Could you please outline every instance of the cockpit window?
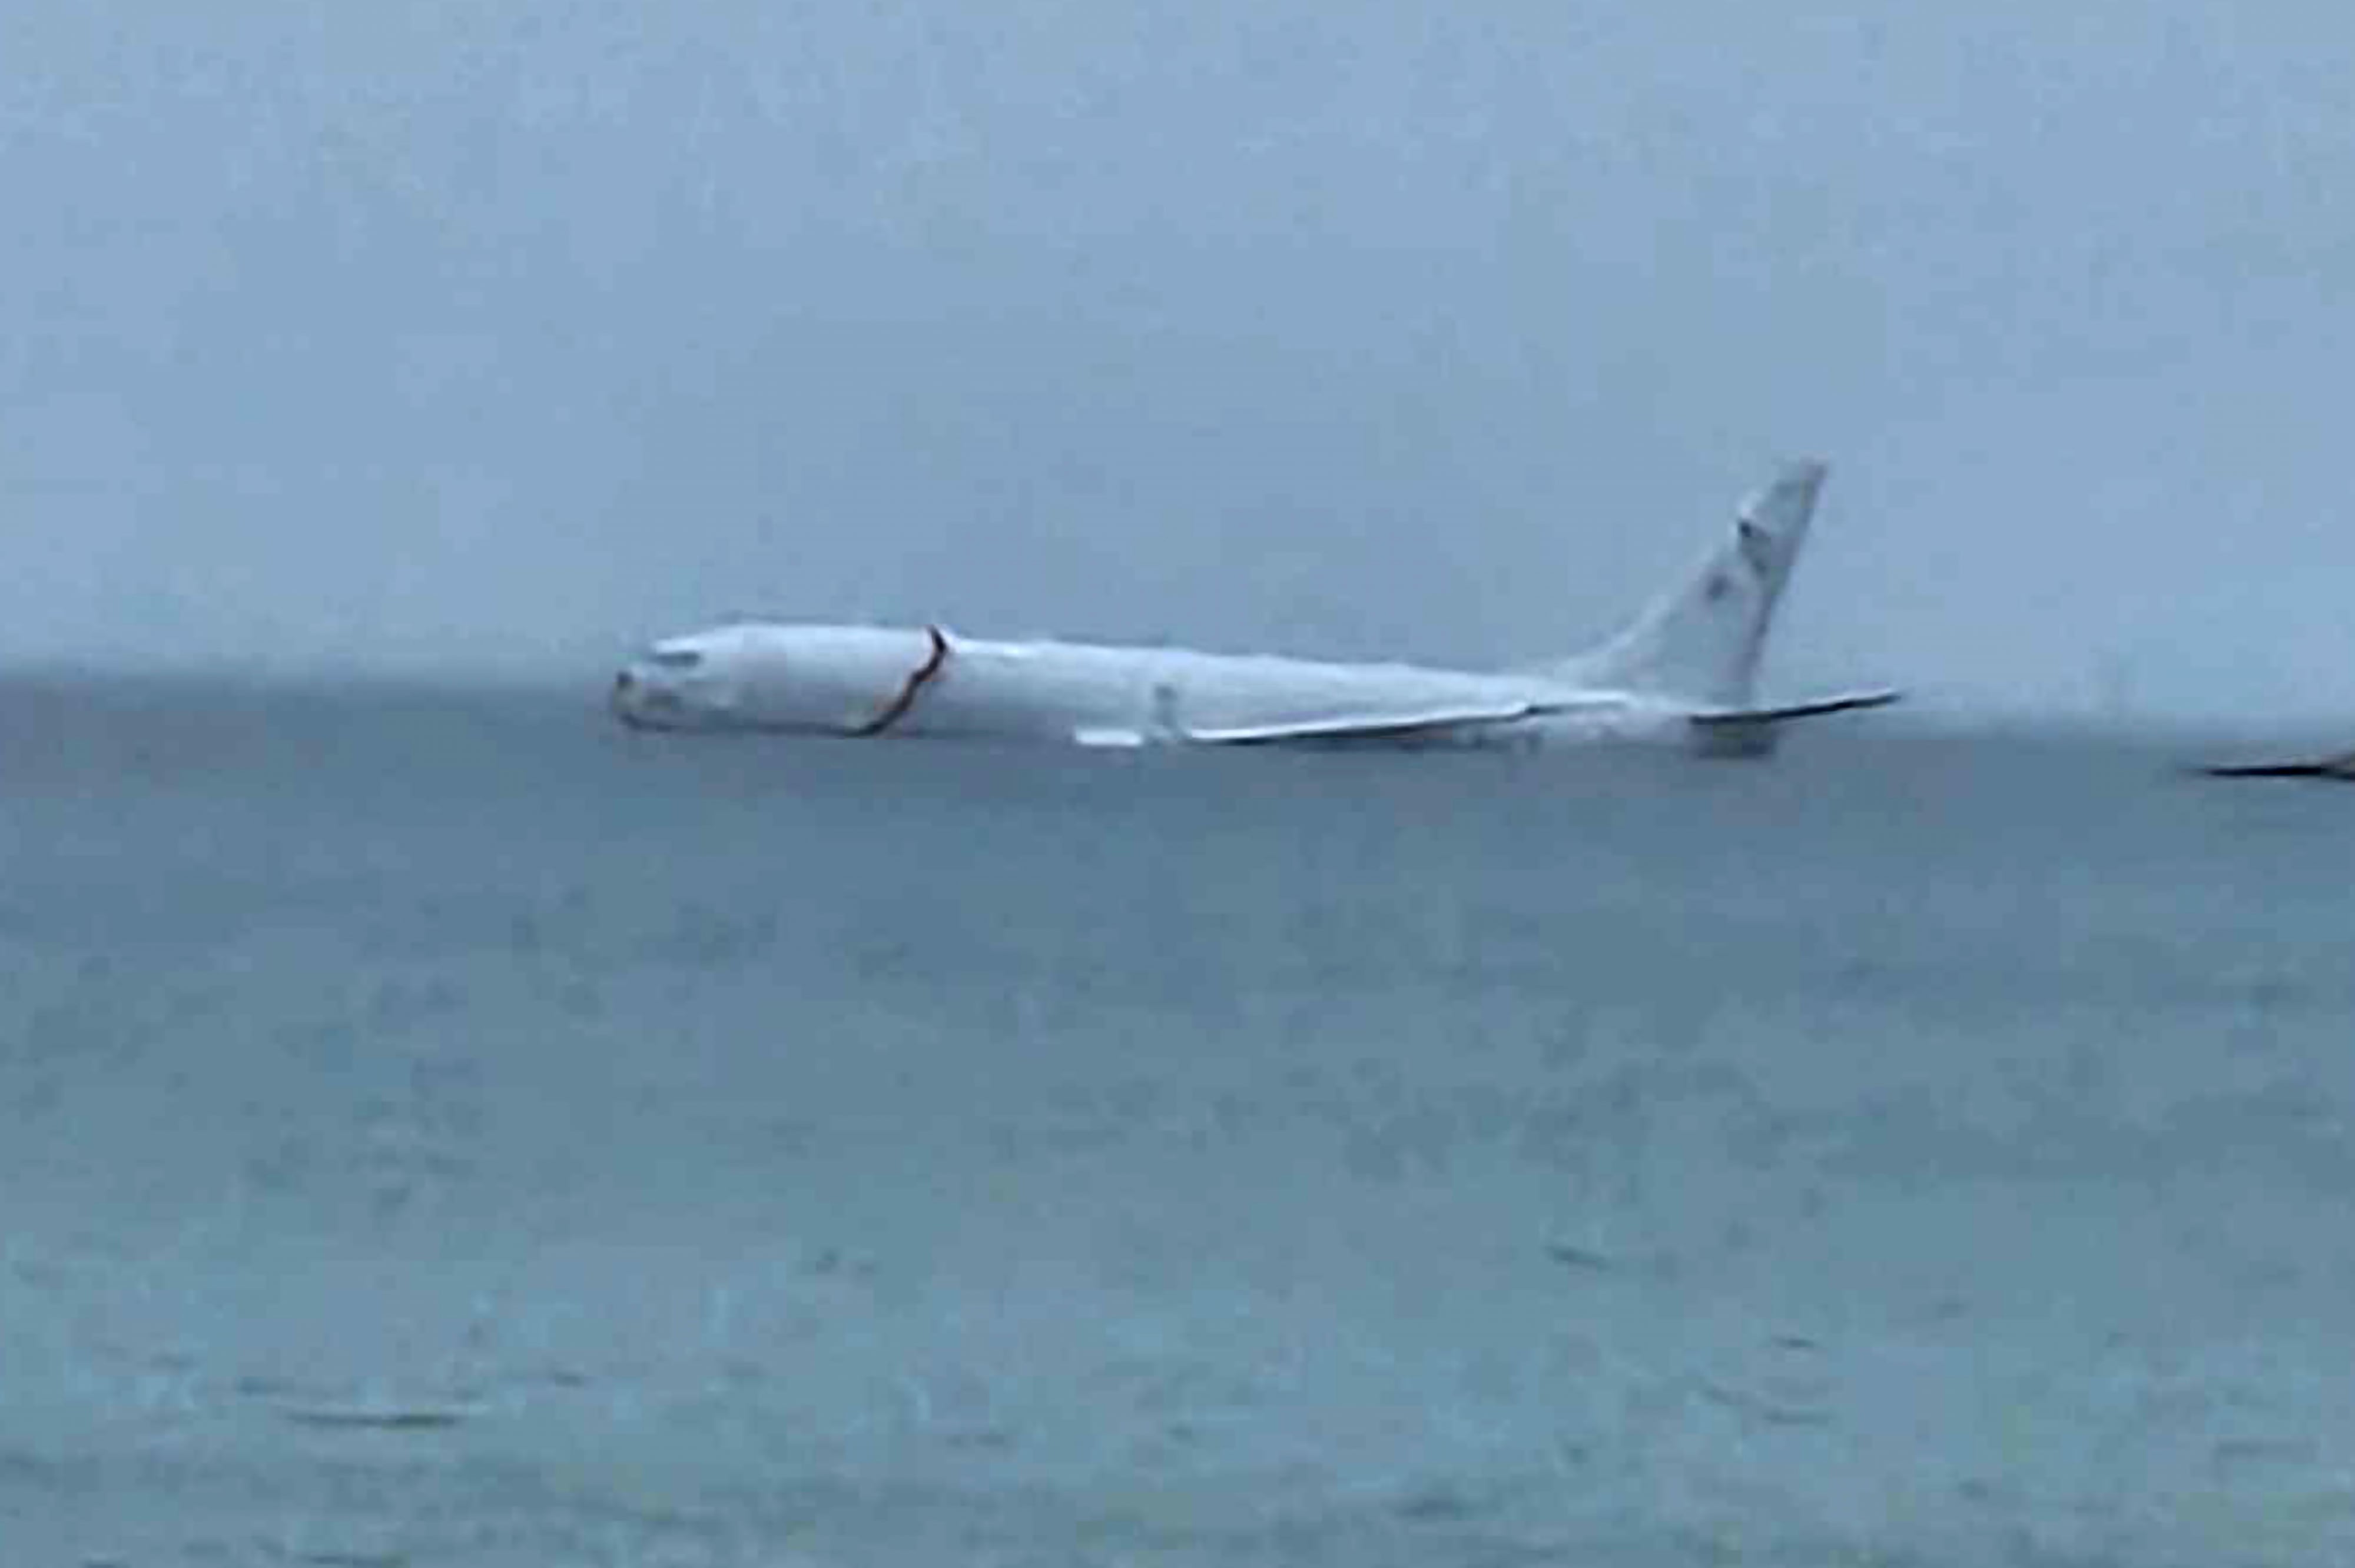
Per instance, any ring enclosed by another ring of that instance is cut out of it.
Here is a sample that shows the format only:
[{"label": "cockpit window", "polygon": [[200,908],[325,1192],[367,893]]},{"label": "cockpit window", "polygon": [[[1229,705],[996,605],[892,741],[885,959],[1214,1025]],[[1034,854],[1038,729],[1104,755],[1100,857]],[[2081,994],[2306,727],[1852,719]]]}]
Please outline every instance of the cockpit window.
[{"label": "cockpit window", "polygon": [[702,661],[702,654],[698,651],[690,649],[656,649],[650,656],[652,663],[658,667],[683,671],[695,669]]}]

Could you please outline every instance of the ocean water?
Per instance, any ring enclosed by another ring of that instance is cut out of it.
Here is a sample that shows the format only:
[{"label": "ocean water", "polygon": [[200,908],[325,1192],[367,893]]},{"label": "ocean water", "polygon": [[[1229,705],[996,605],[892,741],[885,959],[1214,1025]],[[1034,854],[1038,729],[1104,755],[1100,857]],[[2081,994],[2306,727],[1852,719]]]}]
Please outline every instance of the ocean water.
[{"label": "ocean water", "polygon": [[2161,746],[1821,726],[1763,765],[1614,751],[1567,757],[1143,756],[627,735],[580,696],[55,682],[0,691],[0,1558],[13,1563],[729,1564],[2318,1563],[2355,1560],[2355,789],[2188,779]]}]

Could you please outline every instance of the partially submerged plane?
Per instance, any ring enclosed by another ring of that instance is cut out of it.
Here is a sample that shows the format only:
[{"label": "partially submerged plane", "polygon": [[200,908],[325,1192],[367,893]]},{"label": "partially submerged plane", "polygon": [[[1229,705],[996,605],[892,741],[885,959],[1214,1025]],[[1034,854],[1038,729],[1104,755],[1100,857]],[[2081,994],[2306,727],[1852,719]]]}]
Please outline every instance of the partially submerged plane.
[{"label": "partially submerged plane", "polygon": [[1049,641],[1008,641],[969,638],[940,628],[737,621],[657,641],[615,673],[608,698],[615,715],[634,727],[769,731],[855,737],[905,736],[1043,740],[1089,747],[1358,746],[1534,749],[1560,744],[1618,740],[1666,742],[1713,756],[1764,756],[1789,721],[1891,704],[1901,694],[1884,687],[1779,705],[1758,705],[1753,690],[1774,615],[1802,548],[1828,469],[1814,460],[1790,463],[1741,503],[1732,526],[1678,588],[1657,599],[1619,634],[1582,654],[1514,669],[1479,671]]}]

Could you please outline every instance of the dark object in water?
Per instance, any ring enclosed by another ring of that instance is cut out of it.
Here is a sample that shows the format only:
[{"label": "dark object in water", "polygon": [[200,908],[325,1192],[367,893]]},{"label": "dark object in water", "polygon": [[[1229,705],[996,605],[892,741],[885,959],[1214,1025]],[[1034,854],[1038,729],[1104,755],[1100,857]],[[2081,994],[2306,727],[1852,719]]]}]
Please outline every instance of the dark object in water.
[{"label": "dark object in water", "polygon": [[2355,783],[2355,751],[2309,761],[2242,764],[2204,765],[2197,770],[2207,776],[2220,778],[2313,779]]},{"label": "dark object in water", "polygon": [[466,1413],[456,1409],[400,1407],[385,1409],[327,1407],[294,1407],[282,1411],[287,1419],[301,1425],[319,1427],[406,1431],[436,1430],[458,1425]]}]

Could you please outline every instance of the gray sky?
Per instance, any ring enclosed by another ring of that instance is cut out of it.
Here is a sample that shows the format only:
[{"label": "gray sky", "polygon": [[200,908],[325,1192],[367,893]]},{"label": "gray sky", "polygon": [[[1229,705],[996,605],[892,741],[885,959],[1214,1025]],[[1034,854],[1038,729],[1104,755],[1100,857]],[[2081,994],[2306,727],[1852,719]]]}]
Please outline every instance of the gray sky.
[{"label": "gray sky", "polygon": [[1476,662],[1568,652],[1608,630],[1707,543],[1740,492],[1784,453],[1819,452],[1835,472],[1769,671],[1776,688],[1890,679],[1939,702],[2078,709],[2113,672],[2148,711],[2355,712],[2346,386],[2355,251],[2355,19],[2322,1],[1984,0],[1976,5],[1229,0],[870,0],[321,4],[0,0],[0,175],[16,219],[0,229],[0,656],[579,669],[590,680],[637,639],[738,611]]}]

